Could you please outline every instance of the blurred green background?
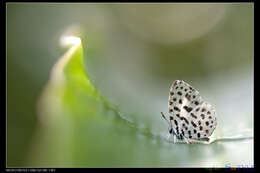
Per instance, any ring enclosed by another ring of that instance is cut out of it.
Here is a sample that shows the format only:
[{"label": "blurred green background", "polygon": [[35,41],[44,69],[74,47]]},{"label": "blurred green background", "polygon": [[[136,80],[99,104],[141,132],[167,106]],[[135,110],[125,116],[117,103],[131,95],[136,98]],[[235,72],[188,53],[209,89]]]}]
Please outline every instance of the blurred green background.
[{"label": "blurred green background", "polygon": [[[196,4],[183,3],[161,4],[139,4],[47,3],[6,3],[7,17],[7,167],[14,167],[139,167],[219,167],[244,165],[253,166],[253,101],[254,3]],[[213,138],[220,139],[232,138],[229,140],[220,140],[208,145],[198,144],[194,145],[172,144],[164,139],[167,133],[167,125],[160,116],[161,111],[166,113],[169,88],[172,82],[177,79],[184,80],[199,90],[202,97],[216,108],[218,119],[218,125]],[[82,47],[74,53],[68,69],[64,75],[67,79],[66,83],[56,87],[49,81],[52,67],[70,48],[61,46],[61,38],[67,35],[79,36],[82,40]],[[39,101],[47,85],[49,89],[46,93],[44,105]],[[49,119],[45,117],[57,117]]]}]

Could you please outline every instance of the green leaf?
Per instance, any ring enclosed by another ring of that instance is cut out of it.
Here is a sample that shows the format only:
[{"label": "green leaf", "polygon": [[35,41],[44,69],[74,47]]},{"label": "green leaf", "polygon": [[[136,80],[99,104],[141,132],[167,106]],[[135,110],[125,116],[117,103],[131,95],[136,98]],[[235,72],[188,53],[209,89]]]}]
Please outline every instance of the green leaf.
[{"label": "green leaf", "polygon": [[235,141],[231,140],[217,140],[209,145],[201,144],[196,144],[192,145],[184,144],[173,144],[166,140],[163,136],[153,133],[151,129],[146,128],[142,128],[134,122],[130,122],[120,114],[120,109],[111,104],[96,88],[89,77],[84,64],[88,64],[87,59],[88,53],[92,51],[86,48],[84,39],[81,44],[73,45],[57,62],[54,66],[47,84],[43,91],[38,104],[39,118],[39,122],[28,161],[28,166],[35,167],[186,167],[190,166],[195,167],[219,167],[245,165],[252,166],[253,162],[253,140],[246,140],[242,138]]}]

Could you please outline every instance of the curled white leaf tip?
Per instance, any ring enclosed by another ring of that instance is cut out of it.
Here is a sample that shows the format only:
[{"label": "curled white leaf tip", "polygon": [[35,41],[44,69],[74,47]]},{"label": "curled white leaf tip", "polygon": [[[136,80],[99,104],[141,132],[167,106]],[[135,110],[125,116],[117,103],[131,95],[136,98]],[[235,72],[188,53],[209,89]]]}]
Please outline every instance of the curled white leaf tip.
[{"label": "curled white leaf tip", "polygon": [[73,36],[64,36],[62,37],[61,38],[61,45],[66,46],[70,45],[74,46],[82,44],[81,43],[81,39],[79,37]]}]

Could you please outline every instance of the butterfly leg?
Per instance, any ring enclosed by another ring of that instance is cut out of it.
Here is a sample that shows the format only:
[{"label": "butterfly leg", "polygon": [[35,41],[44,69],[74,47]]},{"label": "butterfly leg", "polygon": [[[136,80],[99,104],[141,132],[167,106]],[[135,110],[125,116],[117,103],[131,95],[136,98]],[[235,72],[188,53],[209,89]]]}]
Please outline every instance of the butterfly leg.
[{"label": "butterfly leg", "polygon": [[[166,138],[168,140],[166,141],[171,141],[171,142],[176,143],[176,135],[172,134],[169,133]],[[172,137],[172,138],[171,139],[171,137]],[[172,139],[173,139],[174,140],[172,140]]]},{"label": "butterfly leg", "polygon": [[173,142],[176,143],[177,142],[176,135],[173,135]]},{"label": "butterfly leg", "polygon": [[168,134],[166,138],[168,141],[170,137],[170,134]]}]

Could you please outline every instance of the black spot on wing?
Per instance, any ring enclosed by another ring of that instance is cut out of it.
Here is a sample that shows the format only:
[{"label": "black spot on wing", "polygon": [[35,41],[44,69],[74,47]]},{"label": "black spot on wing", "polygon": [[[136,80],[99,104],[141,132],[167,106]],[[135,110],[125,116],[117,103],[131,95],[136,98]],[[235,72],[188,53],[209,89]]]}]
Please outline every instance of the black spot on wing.
[{"label": "black spot on wing", "polygon": [[188,100],[190,101],[190,97],[192,97],[187,93],[185,96],[187,99]]},{"label": "black spot on wing", "polygon": [[183,110],[184,108],[187,112],[191,112],[192,111],[192,107],[184,106],[183,105]]},{"label": "black spot on wing", "polygon": [[200,133],[197,134],[198,138],[200,138]]},{"label": "black spot on wing", "polygon": [[197,125],[192,121],[191,122],[191,123],[196,129]]},{"label": "black spot on wing", "polygon": [[187,124],[189,124],[189,121],[184,117],[182,117],[183,119],[186,123]]},{"label": "black spot on wing", "polygon": [[180,112],[180,109],[178,107],[174,106],[174,110],[175,110],[179,112]]},{"label": "black spot on wing", "polygon": [[191,113],[191,116],[196,119],[197,119],[197,116],[195,114]]},{"label": "black spot on wing", "polygon": [[179,134],[179,129],[177,125],[176,130],[177,134]]},{"label": "black spot on wing", "polygon": [[182,128],[181,132],[184,137],[184,132]]}]

